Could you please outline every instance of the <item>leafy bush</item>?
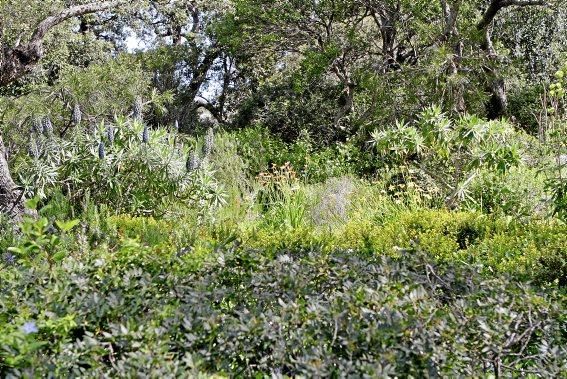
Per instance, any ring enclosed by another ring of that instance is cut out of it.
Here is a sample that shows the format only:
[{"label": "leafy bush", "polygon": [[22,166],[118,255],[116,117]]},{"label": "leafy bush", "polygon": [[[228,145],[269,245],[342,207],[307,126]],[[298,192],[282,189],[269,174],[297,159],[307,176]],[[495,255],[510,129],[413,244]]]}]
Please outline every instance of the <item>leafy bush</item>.
[{"label": "leafy bush", "polygon": [[554,127],[549,134],[550,141],[549,143],[551,154],[554,158],[552,164],[547,166],[542,169],[545,179],[545,188],[550,195],[552,215],[567,222],[567,137],[567,115],[565,119],[555,123]]},{"label": "leafy bush", "polygon": [[68,234],[73,228],[79,224],[79,220],[57,221],[52,224],[47,218],[43,217],[36,220],[28,219],[23,221],[20,230],[24,237],[18,240],[19,244],[8,249],[9,253],[14,253],[13,259],[21,264],[31,268],[37,264],[47,263],[52,268],[56,263],[61,261],[66,257],[71,246],[71,239]]},{"label": "leafy bush", "polygon": [[433,179],[437,187],[443,191],[447,206],[453,207],[466,197],[468,187],[481,168],[490,169],[503,173],[520,162],[520,155],[518,139],[511,125],[503,121],[486,121],[474,116],[465,116],[454,122],[447,117],[438,107],[431,107],[421,113],[415,125],[399,121],[393,129],[377,130],[372,133],[372,142],[379,156],[388,163],[410,165],[415,167]]},{"label": "leafy bush", "polygon": [[400,204],[380,205],[373,208],[373,203],[367,203],[365,217],[349,212],[350,217],[346,223],[334,225],[333,229],[321,233],[305,232],[294,237],[304,240],[292,242],[293,235],[271,232],[264,236],[260,234],[255,235],[260,241],[258,246],[282,246],[284,238],[286,246],[307,246],[320,245],[329,250],[337,247],[379,252],[392,256],[397,256],[399,249],[407,248],[416,242],[434,258],[446,262],[463,262],[480,265],[486,275],[503,274],[511,275],[519,280],[528,280],[544,283],[561,284],[567,280],[563,263],[567,257],[567,247],[564,242],[567,227],[559,222],[546,222],[533,220],[528,222],[517,222],[508,217],[489,216],[478,212],[458,212],[443,210],[419,209],[408,209],[407,205]]},{"label": "leafy bush", "polygon": [[550,119],[549,124],[544,126],[548,129],[548,137],[550,140],[548,144],[551,154],[555,160],[554,165],[543,170],[546,175],[546,188],[551,195],[553,215],[567,221],[567,130],[567,98],[565,90],[567,86],[567,64],[555,73],[555,81],[550,85],[549,98],[549,107],[547,111]]},{"label": "leafy bush", "polygon": [[204,163],[197,169],[188,172],[186,163],[189,150],[187,145],[180,140],[180,136],[162,129],[149,130],[148,126],[136,121],[118,118],[114,125],[102,123],[97,130],[87,133],[76,130],[72,139],[63,140],[53,136],[32,136],[39,144],[39,155],[33,157],[18,168],[20,180],[29,196],[38,195],[43,198],[57,190],[64,193],[76,208],[87,198],[100,205],[110,205],[117,213],[130,212],[141,214],[161,215],[170,204],[184,202],[188,205],[199,207],[204,211],[223,202],[223,195],[210,167]]},{"label": "leafy bush", "polygon": [[223,373],[238,376],[403,376],[524,376],[530,374],[559,377],[566,374],[565,297],[555,292],[545,294],[502,278],[484,279],[471,267],[435,265],[417,250],[410,249],[401,260],[392,260],[374,254],[364,255],[351,250],[323,253],[319,250],[284,250],[273,254],[258,250],[241,250],[231,243],[210,253],[210,259],[201,268],[191,268],[191,256],[175,254],[157,255],[132,241],[124,241],[115,252],[96,251],[76,259],[71,256],[53,267],[37,265],[29,268],[17,264],[1,268],[0,325],[0,374],[4,376],[78,376],[185,375],[189,372]]},{"label": "leafy bush", "polygon": [[371,153],[359,148],[353,141],[344,143],[338,142],[330,146],[321,147],[317,145],[307,133],[301,133],[295,142],[287,143],[270,134],[267,130],[259,127],[240,130],[234,137],[238,142],[238,152],[249,168],[250,175],[254,176],[270,169],[272,165],[282,165],[288,162],[296,169],[300,177],[307,183],[319,183],[331,178],[349,175],[372,176],[377,169]]},{"label": "leafy bush", "polygon": [[499,213],[520,219],[528,217],[542,217],[548,214],[547,197],[542,176],[538,174],[538,170],[522,164],[502,175],[488,170],[483,170],[471,183],[468,196],[463,203],[463,207],[480,211],[484,213]]},{"label": "leafy bush", "polygon": [[348,175],[357,175],[361,177],[370,177],[375,173],[376,169],[371,153],[360,148],[352,141],[345,143],[338,142],[331,146],[312,151],[307,157],[305,164],[302,169],[302,174],[306,181],[310,183],[320,183],[335,177],[340,177]]},{"label": "leafy bush", "polygon": [[254,176],[269,169],[272,164],[283,164],[290,160],[285,160],[279,156],[287,150],[286,144],[278,138],[271,136],[268,130],[258,126],[244,129],[240,131],[235,135],[238,142],[238,153],[248,165],[250,175]]},{"label": "leafy bush", "polygon": [[520,88],[516,88],[509,93],[509,98],[508,113],[514,117],[516,123],[518,123],[522,129],[534,136],[539,135],[541,126],[538,119],[540,115],[536,113],[538,109],[541,109],[542,103],[541,97],[543,90],[543,85],[530,85]]}]

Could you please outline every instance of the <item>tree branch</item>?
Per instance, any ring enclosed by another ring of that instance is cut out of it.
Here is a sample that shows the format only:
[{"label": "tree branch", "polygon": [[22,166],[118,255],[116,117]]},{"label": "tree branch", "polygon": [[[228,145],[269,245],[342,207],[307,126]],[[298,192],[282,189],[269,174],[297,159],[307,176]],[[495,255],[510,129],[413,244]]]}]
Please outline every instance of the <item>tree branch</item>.
[{"label": "tree branch", "polygon": [[548,2],[544,0],[491,0],[489,7],[487,9],[483,15],[482,19],[477,23],[477,30],[483,30],[487,28],[492,22],[500,10],[507,7],[512,6],[536,6],[534,5],[544,6],[548,5]]},{"label": "tree branch", "polygon": [[91,13],[93,13],[105,10],[110,9],[128,2],[127,0],[112,0],[110,1],[96,2],[75,6],[62,11],[58,14],[49,16],[39,23],[31,37],[29,44],[39,43],[52,28],[65,21],[71,18]]},{"label": "tree branch", "polygon": [[39,23],[33,33],[30,40],[26,43],[22,45],[5,48],[0,53],[0,86],[6,86],[17,80],[29,72],[32,67],[43,57],[42,44],[44,38],[51,29],[63,22],[71,18],[87,14],[105,10],[119,6],[128,2],[128,0],[113,0],[97,2],[75,6],[62,11],[57,14],[49,16]]}]

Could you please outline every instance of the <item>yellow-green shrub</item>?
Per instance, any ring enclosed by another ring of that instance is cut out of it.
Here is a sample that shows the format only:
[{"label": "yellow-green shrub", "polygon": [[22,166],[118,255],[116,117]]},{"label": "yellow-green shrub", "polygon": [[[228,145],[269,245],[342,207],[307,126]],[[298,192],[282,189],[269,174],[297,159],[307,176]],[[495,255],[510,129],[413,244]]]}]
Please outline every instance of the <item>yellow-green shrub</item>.
[{"label": "yellow-green shrub", "polygon": [[135,217],[128,215],[120,214],[122,215],[112,216],[108,218],[108,222],[109,228],[117,233],[118,237],[125,238],[139,239],[144,244],[152,246],[166,244],[173,242],[173,235],[172,231],[180,224],[165,220],[159,220],[152,217]]}]

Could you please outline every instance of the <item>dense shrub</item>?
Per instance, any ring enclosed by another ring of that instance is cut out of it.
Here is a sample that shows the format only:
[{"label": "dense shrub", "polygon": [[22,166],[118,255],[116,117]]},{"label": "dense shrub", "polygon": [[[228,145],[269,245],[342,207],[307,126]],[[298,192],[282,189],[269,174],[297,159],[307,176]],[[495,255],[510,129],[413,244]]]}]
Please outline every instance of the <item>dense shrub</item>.
[{"label": "dense shrub", "polygon": [[417,243],[432,256],[446,262],[465,262],[483,265],[487,274],[496,272],[514,275],[518,279],[534,280],[541,282],[565,281],[564,271],[554,269],[557,261],[548,261],[553,257],[564,260],[567,256],[567,247],[564,243],[567,227],[559,223],[534,222],[528,223],[516,222],[508,218],[491,217],[480,213],[424,210],[402,212],[380,224],[373,223],[366,220],[354,221],[345,225],[342,230],[334,233],[334,239],[330,244],[347,248],[369,246],[378,251],[395,255],[398,248],[406,248],[413,243]]},{"label": "dense shrub", "polygon": [[371,176],[375,173],[377,166],[372,154],[356,145],[355,141],[343,142],[338,142],[330,146],[321,147],[317,145],[307,133],[302,133],[296,141],[287,143],[269,133],[266,129],[256,127],[243,130],[235,134],[233,138],[237,139],[239,156],[247,163],[250,175],[254,176],[271,168],[272,165],[282,165],[288,162],[296,169],[302,179],[307,183],[319,183],[331,178],[347,175]]},{"label": "dense shrub", "polygon": [[189,205],[200,206],[204,211],[208,207],[217,205],[223,201],[222,191],[209,166],[199,161],[195,170],[187,170],[187,163],[190,147],[182,141],[180,136],[163,129],[151,130],[140,121],[118,118],[114,124],[103,124],[87,133],[75,129],[72,138],[64,140],[56,137],[32,134],[31,141],[37,145],[31,158],[23,162],[18,168],[19,178],[26,190],[26,195],[47,198],[62,191],[73,206],[78,207],[86,201],[109,205],[116,212],[131,212],[137,214],[161,215],[170,204],[183,202]]},{"label": "dense shrub", "polygon": [[379,128],[372,133],[372,143],[380,159],[389,164],[412,167],[431,178],[433,185],[440,189],[448,207],[456,207],[466,196],[471,182],[478,174],[481,168],[503,173],[520,163],[519,136],[510,124],[504,121],[487,121],[475,116],[466,115],[456,120],[452,120],[437,107],[432,107],[422,111],[415,123],[397,122],[394,128]]},{"label": "dense shrub", "polygon": [[555,73],[555,80],[550,86],[547,113],[549,117],[549,121],[544,125],[547,129],[548,147],[550,151],[550,155],[554,157],[554,163],[551,167],[543,168],[546,175],[546,188],[550,194],[552,202],[552,207],[553,215],[567,222],[567,112],[567,98],[565,89],[567,86],[567,64]]},{"label": "dense shrub", "polygon": [[463,207],[480,211],[489,214],[501,214],[511,216],[520,219],[535,217],[543,218],[549,214],[547,197],[544,187],[544,180],[537,170],[526,165],[520,165],[501,175],[490,171],[484,170],[475,178],[471,184],[468,196],[463,203]]},{"label": "dense shrub", "polygon": [[509,97],[509,104],[508,113],[510,114],[523,130],[533,135],[538,135],[540,127],[538,118],[542,116],[538,112],[542,107],[542,95],[544,89],[542,85],[531,85],[524,88],[517,88],[510,92]]},{"label": "dense shrub", "polygon": [[[292,249],[319,246],[328,251],[338,248],[360,250],[397,257],[400,249],[405,249],[416,243],[434,259],[449,263],[463,262],[482,266],[485,275],[504,274],[512,275],[518,280],[529,280],[544,284],[558,285],[567,281],[564,263],[567,259],[567,246],[564,241],[567,233],[567,226],[559,222],[533,221],[520,222],[508,217],[483,214],[479,212],[462,212],[427,209],[415,205],[399,203],[380,198],[364,197],[365,203],[359,205],[356,192],[349,195],[348,204],[342,204],[332,195],[323,203],[316,203],[311,213],[315,225],[302,225],[297,228],[288,230],[279,227],[243,228],[240,235],[249,247],[270,249],[285,248]],[[345,214],[341,214],[343,205],[351,209]]]},{"label": "dense shrub", "polygon": [[542,294],[526,285],[515,284],[504,278],[483,279],[472,267],[435,266],[417,250],[408,250],[401,260],[391,260],[375,254],[362,254],[351,250],[322,253],[319,249],[278,251],[274,254],[259,250],[241,250],[233,243],[217,249],[201,268],[190,265],[191,253],[157,255],[139,245],[127,240],[115,252],[97,251],[75,259],[71,256],[53,267],[38,265],[26,268],[18,263],[1,265],[0,328],[0,373],[4,376],[82,376],[197,375],[198,371],[250,377],[255,375],[294,376],[448,376],[467,377],[487,375],[522,376],[532,373],[546,377],[558,377],[566,374],[565,297],[556,293]]}]

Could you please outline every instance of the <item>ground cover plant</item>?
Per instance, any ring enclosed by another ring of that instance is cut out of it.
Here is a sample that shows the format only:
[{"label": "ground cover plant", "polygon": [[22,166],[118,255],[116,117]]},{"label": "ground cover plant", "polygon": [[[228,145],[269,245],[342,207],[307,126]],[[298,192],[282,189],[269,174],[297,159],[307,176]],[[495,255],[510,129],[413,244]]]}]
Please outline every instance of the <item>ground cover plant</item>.
[{"label": "ground cover plant", "polygon": [[514,2],[495,0],[480,2],[194,0],[158,1],[35,1],[0,0],[0,376],[9,378],[62,377],[253,377],[257,378],[348,377],[500,377],[559,378],[567,376],[567,127],[566,5],[564,0]]},{"label": "ground cover plant", "polygon": [[475,268],[434,264],[421,250],[407,249],[395,260],[371,253],[349,250],[322,252],[319,248],[267,251],[237,247],[236,241],[215,249],[198,268],[192,267],[190,253],[156,255],[136,242],[126,240],[113,252],[101,250],[66,260],[62,266],[5,267],[2,307],[3,318],[12,317],[13,322],[4,324],[2,335],[3,374],[41,376],[50,374],[80,376],[178,375],[193,370],[227,375],[326,376],[368,375],[375,376],[471,376],[480,374],[557,376],[565,372],[565,297],[555,292],[545,294],[528,285],[515,283],[506,278],[485,278]]}]

